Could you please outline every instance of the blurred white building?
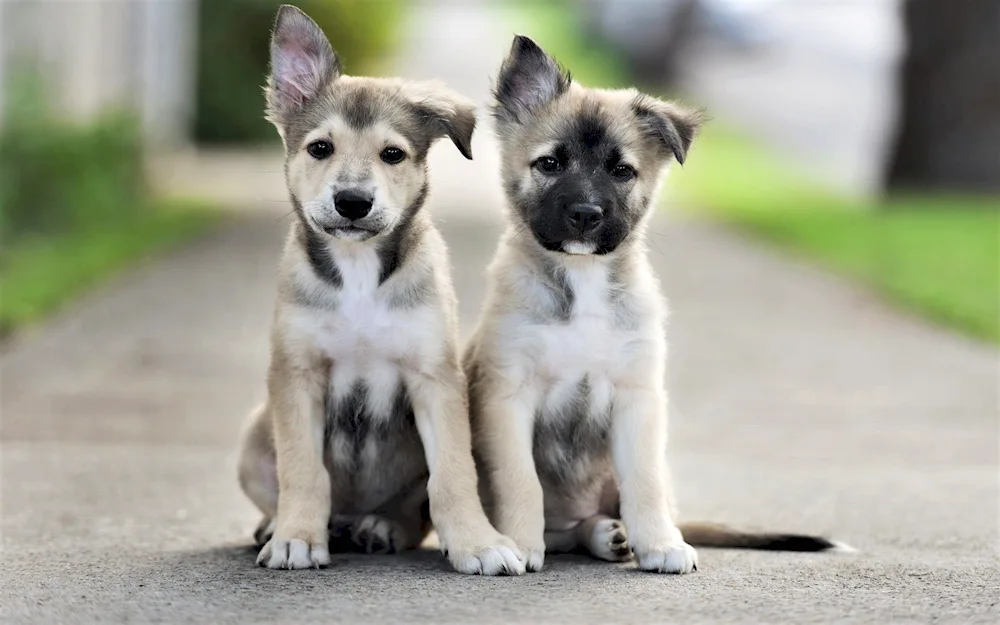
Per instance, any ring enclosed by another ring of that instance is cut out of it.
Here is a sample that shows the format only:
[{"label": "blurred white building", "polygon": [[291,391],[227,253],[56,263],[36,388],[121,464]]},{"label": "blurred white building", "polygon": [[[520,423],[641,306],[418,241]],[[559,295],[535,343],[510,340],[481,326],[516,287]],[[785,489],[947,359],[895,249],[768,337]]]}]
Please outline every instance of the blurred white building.
[{"label": "blurred white building", "polygon": [[58,109],[69,116],[85,120],[107,107],[131,107],[139,113],[148,137],[158,142],[177,145],[187,142],[195,102],[197,0],[0,0],[0,104],[4,101],[18,66],[28,61],[39,68]]}]

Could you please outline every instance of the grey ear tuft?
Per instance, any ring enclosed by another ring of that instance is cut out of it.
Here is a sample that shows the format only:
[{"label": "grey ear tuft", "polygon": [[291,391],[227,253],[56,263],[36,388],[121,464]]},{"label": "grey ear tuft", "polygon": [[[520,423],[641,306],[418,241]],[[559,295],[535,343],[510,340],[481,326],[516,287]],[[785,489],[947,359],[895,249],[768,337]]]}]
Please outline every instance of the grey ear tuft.
[{"label": "grey ear tuft", "polygon": [[638,95],[633,103],[633,109],[649,136],[655,140],[673,156],[679,164],[684,165],[689,148],[705,118],[704,114],[700,111],[685,108],[678,104],[664,101],[645,95]]},{"label": "grey ear tuft", "polygon": [[502,64],[494,92],[495,101],[494,114],[499,121],[516,123],[566,92],[571,82],[570,74],[561,69],[554,59],[550,56],[532,40],[526,36],[518,35],[514,39],[509,55]]},{"label": "grey ear tuft", "polygon": [[340,74],[339,61],[328,40],[316,23],[297,7],[282,4],[277,13],[270,43],[271,71],[266,89],[267,109],[267,118],[275,124],[284,124],[289,115],[293,114],[314,97]]}]

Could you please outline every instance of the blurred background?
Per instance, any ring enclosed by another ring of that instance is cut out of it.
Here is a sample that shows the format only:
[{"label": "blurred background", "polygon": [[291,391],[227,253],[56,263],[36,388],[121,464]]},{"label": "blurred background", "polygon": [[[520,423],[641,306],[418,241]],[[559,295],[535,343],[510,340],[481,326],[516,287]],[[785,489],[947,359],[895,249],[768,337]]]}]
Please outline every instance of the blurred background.
[{"label": "blurred background", "polygon": [[[398,74],[445,79],[485,104],[490,81],[514,31],[532,34],[586,84],[613,87],[630,85],[702,106],[712,119],[684,171],[677,174],[668,203],[678,210],[725,222],[864,282],[902,306],[986,341],[998,341],[997,194],[1000,190],[1000,4],[992,0],[963,0],[950,6],[931,0],[565,0],[544,1],[375,0],[304,0],[299,3],[325,29],[352,73]],[[261,116],[261,87],[267,62],[268,29],[278,2],[260,0],[5,0],[0,3],[0,226],[3,231],[1,329],[7,333],[55,310],[71,296],[148,251],[197,234],[217,221],[217,207],[283,201],[277,138]],[[257,176],[244,175],[256,163]]]},{"label": "blurred background", "polygon": [[483,299],[484,270],[496,246],[504,204],[488,114],[490,84],[516,33],[530,35],[588,86],[629,86],[705,108],[710,119],[682,167],[674,167],[649,229],[649,257],[665,284],[671,307],[669,376],[672,462],[685,518],[834,536],[863,550],[861,557],[838,560],[702,551],[703,573],[663,594],[662,580],[629,578],[629,605],[594,566],[589,584],[565,575],[514,587],[448,577],[456,593],[429,593],[444,565],[433,554],[400,569],[382,558],[320,574],[329,582],[278,584],[254,567],[248,540],[258,515],[237,487],[232,454],[243,418],[263,396],[278,258],[291,218],[279,140],[261,112],[274,0],[0,0],[0,531],[2,535],[0,613],[16,622],[157,620],[189,609],[192,622],[286,620],[307,613],[374,623],[390,610],[425,602],[421,614],[475,622],[479,611],[525,621],[522,600],[545,622],[638,620],[684,608],[696,616],[728,611],[735,622],[785,622],[825,610],[827,619],[996,621],[996,611],[1000,301],[1000,1],[986,0],[299,0],[327,33],[349,73],[441,80],[483,105],[469,163],[445,140],[430,152],[430,210],[450,247],[463,333],[471,330]]}]

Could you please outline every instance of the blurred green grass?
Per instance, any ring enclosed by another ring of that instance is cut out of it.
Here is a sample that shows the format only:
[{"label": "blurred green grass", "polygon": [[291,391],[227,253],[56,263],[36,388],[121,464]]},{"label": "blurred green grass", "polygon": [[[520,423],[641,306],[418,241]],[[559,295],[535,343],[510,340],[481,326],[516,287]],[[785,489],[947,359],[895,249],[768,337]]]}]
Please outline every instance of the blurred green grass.
[{"label": "blurred green grass", "polygon": [[27,235],[4,245],[0,257],[0,336],[27,325],[57,310],[74,297],[105,281],[118,272],[204,231],[218,221],[220,213],[208,205],[194,201],[161,199],[149,202],[143,215],[131,219],[111,221],[83,232]]},{"label": "blurred green grass", "polygon": [[566,0],[553,0],[546,2],[527,0],[509,0],[502,5],[505,18],[513,33],[530,37],[541,46],[571,73],[573,80],[589,86],[612,88],[626,86],[628,70],[621,56],[599,42],[587,37],[573,2]]},{"label": "blurred green grass", "polygon": [[[199,5],[197,58],[198,68],[194,135],[199,142],[225,144],[231,143],[278,142],[278,135],[263,116],[264,101],[262,91],[268,69],[270,32],[281,0],[202,0]],[[387,56],[399,41],[409,8],[406,0],[299,0],[293,3],[307,13],[323,29],[340,58],[344,72],[351,75],[377,75]]]},{"label": "blurred green grass", "polygon": [[[710,121],[696,140],[684,168],[676,167],[666,188],[671,206],[731,225],[793,253],[868,284],[899,305],[980,338],[1000,343],[1000,198],[902,194],[882,199],[845,196],[810,180],[803,172],[721,121]],[[529,35],[570,70],[575,80],[589,86],[611,88],[630,86],[629,72],[615,52],[584,33],[578,18],[565,2],[535,3],[514,1],[505,5],[513,31]]]},{"label": "blurred green grass", "polygon": [[721,124],[710,124],[698,139],[682,172],[677,172],[672,191],[678,194],[680,205],[737,226],[802,257],[815,259],[831,269],[864,281],[893,300],[938,321],[985,339],[1000,343],[1000,198],[940,194],[896,194],[883,198],[851,197],[834,192],[796,172],[794,166]]},{"label": "blurred green grass", "polygon": [[217,213],[198,203],[150,199],[145,182],[142,137],[137,119],[125,112],[109,112],[86,123],[71,122],[50,107],[46,91],[36,72],[19,71],[10,84],[0,136],[0,336],[50,313],[81,292],[143,256],[202,231],[216,219]]}]

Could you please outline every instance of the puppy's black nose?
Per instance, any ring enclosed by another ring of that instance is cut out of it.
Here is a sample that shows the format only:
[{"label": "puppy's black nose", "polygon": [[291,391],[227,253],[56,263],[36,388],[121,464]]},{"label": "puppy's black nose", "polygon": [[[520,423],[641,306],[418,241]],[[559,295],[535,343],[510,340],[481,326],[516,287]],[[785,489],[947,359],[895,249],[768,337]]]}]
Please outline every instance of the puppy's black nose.
[{"label": "puppy's black nose", "polygon": [[342,216],[351,220],[355,220],[363,218],[370,212],[373,202],[371,197],[362,194],[356,191],[341,191],[336,194],[334,200],[336,211]]},{"label": "puppy's black nose", "polygon": [[566,219],[569,227],[580,234],[586,234],[596,229],[602,219],[603,212],[600,206],[594,204],[580,203],[574,203],[568,207]]}]

